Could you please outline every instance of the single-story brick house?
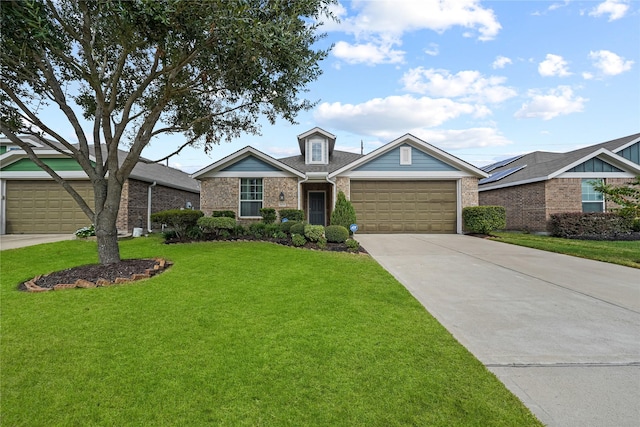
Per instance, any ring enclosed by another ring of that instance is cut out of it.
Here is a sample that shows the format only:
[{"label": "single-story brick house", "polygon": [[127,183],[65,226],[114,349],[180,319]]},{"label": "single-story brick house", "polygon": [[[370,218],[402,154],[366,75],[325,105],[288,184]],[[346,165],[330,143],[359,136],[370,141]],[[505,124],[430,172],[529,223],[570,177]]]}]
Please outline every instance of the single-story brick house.
[{"label": "single-story brick house", "polygon": [[[31,234],[70,233],[92,223],[69,194],[44,171],[28,158],[26,152],[6,138],[0,138],[0,234]],[[151,213],[163,210],[187,207],[199,208],[199,183],[182,171],[158,164],[141,162],[135,166],[129,178],[124,184],[117,222],[119,233],[131,233],[134,227],[150,228],[149,217]],[[93,201],[93,188],[87,176],[75,160],[39,142],[35,137],[25,136],[21,138],[30,144],[37,155],[73,186],[91,205]],[[119,151],[120,162],[124,160],[127,152]]]},{"label": "single-story brick house", "polygon": [[196,172],[193,177],[201,181],[200,207],[207,215],[216,210],[233,210],[240,221],[252,221],[260,219],[259,208],[290,209],[302,209],[311,224],[328,225],[338,192],[342,191],[354,206],[360,233],[462,233],[461,208],[478,204],[478,180],[489,174],[409,134],[403,136],[366,155],[335,150],[336,136],[320,128],[314,128],[298,136],[299,155],[276,159],[252,147],[248,146]]},{"label": "single-story brick house", "polygon": [[602,195],[594,191],[590,182],[597,180],[603,181],[608,184],[619,185],[627,183],[640,174],[640,133],[564,153],[545,152],[537,151],[508,159],[481,168],[491,175],[479,181],[479,205],[494,205],[505,206],[507,229],[545,232],[551,214],[566,212],[600,212],[616,206],[608,206]]}]

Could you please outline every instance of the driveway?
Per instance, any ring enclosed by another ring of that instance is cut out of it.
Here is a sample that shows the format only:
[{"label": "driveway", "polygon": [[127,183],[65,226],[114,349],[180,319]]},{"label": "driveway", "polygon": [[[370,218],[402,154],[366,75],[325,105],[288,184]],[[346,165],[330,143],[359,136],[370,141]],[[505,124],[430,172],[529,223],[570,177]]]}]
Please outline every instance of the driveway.
[{"label": "driveway", "polygon": [[640,270],[521,247],[463,235],[357,235],[357,240],[378,262],[401,282],[451,334],[483,363],[547,426],[637,427],[640,419]]},{"label": "driveway", "polygon": [[20,248],[21,247],[31,246],[43,243],[48,243],[66,240],[71,240],[75,238],[75,234],[18,234],[0,235],[0,250]]}]

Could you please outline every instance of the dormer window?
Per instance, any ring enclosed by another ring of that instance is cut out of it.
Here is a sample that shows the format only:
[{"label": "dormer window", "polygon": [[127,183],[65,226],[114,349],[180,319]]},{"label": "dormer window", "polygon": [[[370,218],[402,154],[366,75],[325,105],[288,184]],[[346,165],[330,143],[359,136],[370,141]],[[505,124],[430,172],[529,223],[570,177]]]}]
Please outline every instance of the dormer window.
[{"label": "dormer window", "polygon": [[307,140],[307,147],[306,151],[307,155],[306,164],[327,164],[328,149],[327,146],[327,140],[323,138],[317,137],[312,137]]}]

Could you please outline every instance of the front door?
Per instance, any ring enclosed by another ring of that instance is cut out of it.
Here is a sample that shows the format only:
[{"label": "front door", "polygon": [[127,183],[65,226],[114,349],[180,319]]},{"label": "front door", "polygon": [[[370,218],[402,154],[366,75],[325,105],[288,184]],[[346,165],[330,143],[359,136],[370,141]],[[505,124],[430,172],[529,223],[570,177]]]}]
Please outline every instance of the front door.
[{"label": "front door", "polygon": [[310,191],[308,194],[309,205],[308,209],[309,217],[309,223],[313,225],[325,225],[325,192],[316,192]]}]

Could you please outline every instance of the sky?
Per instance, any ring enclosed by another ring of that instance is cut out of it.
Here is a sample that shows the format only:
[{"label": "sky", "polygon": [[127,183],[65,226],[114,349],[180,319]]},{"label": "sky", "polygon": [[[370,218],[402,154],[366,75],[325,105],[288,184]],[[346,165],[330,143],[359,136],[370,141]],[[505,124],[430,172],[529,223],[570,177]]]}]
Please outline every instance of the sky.
[{"label": "sky", "polygon": [[[201,149],[187,149],[169,160],[169,165],[192,173],[248,145],[277,158],[299,154],[297,136],[317,126],[337,136],[336,149],[360,153],[361,142],[366,153],[409,133],[477,167],[535,150],[563,152],[640,132],[640,1],[615,0],[581,1],[377,0],[362,1],[340,1],[333,9],[340,22],[328,22],[320,29],[328,35],[317,46],[323,48],[333,46],[327,58],[321,62],[323,74],[308,87],[305,97],[317,103],[314,109],[299,114],[295,126],[281,119],[274,126],[262,119],[262,135],[245,135],[232,142],[215,146],[207,156]],[[156,139],[143,153],[144,158],[157,159],[175,150],[184,141],[179,136]]]}]

